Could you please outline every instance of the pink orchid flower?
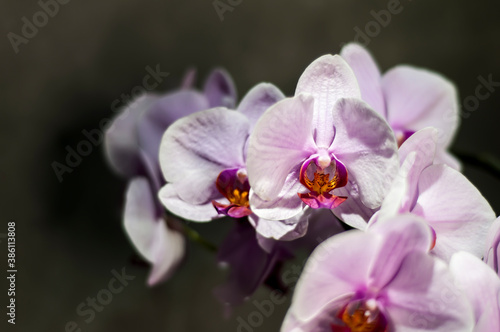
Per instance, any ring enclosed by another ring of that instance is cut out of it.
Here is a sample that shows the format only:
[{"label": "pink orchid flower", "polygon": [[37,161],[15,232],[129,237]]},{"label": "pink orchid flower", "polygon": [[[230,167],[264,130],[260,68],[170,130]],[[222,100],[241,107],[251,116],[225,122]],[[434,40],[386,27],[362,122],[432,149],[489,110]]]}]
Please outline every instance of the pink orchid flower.
[{"label": "pink orchid flower", "polygon": [[432,234],[424,222],[417,217],[408,214],[399,216],[394,219],[388,219],[365,232],[353,230],[336,235],[327,240],[312,253],[297,284],[290,308],[281,329],[282,332],[360,332],[410,331],[457,332],[472,331],[473,321],[472,308],[467,298],[455,284],[447,265],[438,259],[427,254],[432,244]]},{"label": "pink orchid flower", "polygon": [[458,160],[446,151],[451,143],[459,125],[459,117],[458,96],[455,86],[449,80],[438,74],[431,71],[410,66],[402,65],[392,68],[382,76],[376,63],[368,51],[358,44],[348,44],[342,49],[340,54],[352,68],[358,80],[361,91],[361,97],[376,111],[385,118],[393,129],[400,146],[409,136],[419,130],[431,126],[437,128],[439,132],[436,158],[440,163],[444,163],[456,169],[460,169],[460,164]]},{"label": "pink orchid flower", "polygon": [[250,137],[247,161],[247,171],[252,191],[250,201],[254,213],[264,219],[285,220],[300,214],[306,207],[333,209],[334,214],[350,225],[359,224],[359,208],[374,209],[379,207],[398,171],[397,145],[392,130],[384,119],[360,99],[361,95],[354,73],[340,56],[324,55],[308,66],[298,81],[295,97],[282,100],[267,110],[257,123]]},{"label": "pink orchid flower", "polygon": [[236,91],[231,77],[223,70],[217,69],[211,73],[205,83],[203,93],[192,88],[194,81],[194,71],[188,72],[180,88],[162,95],[150,93],[142,96],[130,104],[115,118],[105,134],[105,151],[111,166],[116,172],[129,179],[129,185],[127,190],[123,222],[126,233],[141,256],[153,266],[148,281],[148,285],[154,285],[167,279],[177,267],[184,255],[185,241],[179,230],[172,227],[172,222],[167,223],[157,194],[164,182],[161,176],[158,158],[158,151],[163,133],[171,123],[184,116],[209,107],[222,105],[233,106],[236,100]]},{"label": "pink orchid flower", "polygon": [[226,216],[237,218],[245,217],[252,214],[249,201],[249,185],[246,168],[247,140],[257,120],[266,109],[284,97],[280,90],[273,85],[262,83],[251,89],[243,99],[236,110],[221,107],[204,110],[178,120],[164,133],[160,149],[160,165],[167,183],[160,192],[159,196],[166,208],[175,214],[189,220],[204,222]]},{"label": "pink orchid flower", "polygon": [[483,255],[486,245],[486,239],[489,229],[496,217],[494,212],[488,202],[475,187],[463,174],[444,164],[437,163],[434,157],[438,148],[438,131],[434,128],[424,128],[413,135],[400,147],[401,169],[378,213],[370,220],[370,224],[374,224],[379,220],[399,214],[410,213],[417,215],[425,219],[435,236],[435,246],[432,253],[448,262],[453,253],[460,251],[467,251],[479,257]]}]

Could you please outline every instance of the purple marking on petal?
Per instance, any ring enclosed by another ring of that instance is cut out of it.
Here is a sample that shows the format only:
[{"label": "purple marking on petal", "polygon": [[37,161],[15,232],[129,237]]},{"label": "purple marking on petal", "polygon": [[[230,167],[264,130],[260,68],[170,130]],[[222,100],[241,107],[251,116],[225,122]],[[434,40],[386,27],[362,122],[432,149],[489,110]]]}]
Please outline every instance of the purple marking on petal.
[{"label": "purple marking on petal", "polygon": [[216,201],[211,202],[219,214],[221,214],[229,216],[235,218],[240,218],[245,217],[251,214],[252,214],[252,212],[248,207],[240,206],[239,206],[235,204],[223,204]]},{"label": "purple marking on petal", "polygon": [[318,196],[316,194],[308,193],[298,193],[298,195],[305,204],[314,209],[324,208],[328,209],[332,209],[337,207],[347,199],[347,197],[343,197],[332,195],[328,193],[323,194]]},{"label": "purple marking on petal", "polygon": [[227,215],[234,218],[240,218],[245,217],[251,214],[252,212],[249,208],[245,207],[237,206],[232,206],[228,211]]}]

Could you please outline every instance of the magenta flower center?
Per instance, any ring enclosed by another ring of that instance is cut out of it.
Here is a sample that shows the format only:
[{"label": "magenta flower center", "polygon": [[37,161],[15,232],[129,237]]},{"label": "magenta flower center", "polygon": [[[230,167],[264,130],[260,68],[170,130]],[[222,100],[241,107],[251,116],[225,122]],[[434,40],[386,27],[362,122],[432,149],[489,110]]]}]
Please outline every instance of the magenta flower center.
[{"label": "magenta flower center", "polygon": [[415,133],[414,131],[404,130],[399,130],[395,129],[394,131],[396,138],[398,146],[398,148],[411,136]]},{"label": "magenta flower center", "polygon": [[247,216],[251,214],[249,199],[249,195],[250,187],[245,169],[227,169],[220,173],[216,181],[216,186],[218,190],[229,202],[229,204],[220,203],[215,200],[211,202],[219,214],[223,214],[235,218],[239,218]]},{"label": "magenta flower center", "polygon": [[383,332],[387,331],[387,320],[377,307],[377,303],[375,299],[368,299],[370,300],[356,301],[352,301],[339,311],[335,318],[335,322],[331,324],[332,332]]},{"label": "magenta flower center", "polygon": [[303,202],[312,208],[327,208],[331,209],[337,207],[347,199],[347,197],[337,196],[333,195],[332,191],[337,188],[344,187],[347,183],[347,171],[344,165],[335,159],[327,155],[324,155],[306,160],[303,164],[300,171],[300,182],[310,191],[307,193],[297,193]]}]

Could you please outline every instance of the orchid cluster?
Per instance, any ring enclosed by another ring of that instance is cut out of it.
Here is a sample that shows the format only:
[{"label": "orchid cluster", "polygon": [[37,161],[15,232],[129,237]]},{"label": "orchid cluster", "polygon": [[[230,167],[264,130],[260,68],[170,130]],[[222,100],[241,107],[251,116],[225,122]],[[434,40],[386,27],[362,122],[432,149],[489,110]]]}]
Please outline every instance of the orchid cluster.
[{"label": "orchid cluster", "polygon": [[274,85],[260,82],[238,102],[234,83],[225,71],[218,69],[211,73],[201,91],[194,88],[194,72],[189,72],[178,90],[162,95],[146,94],[129,106],[116,118],[106,133],[106,152],[112,168],[129,179],[124,212],[124,227],[135,248],[152,267],[148,283],[154,285],[166,280],[179,266],[185,255],[185,238],[191,236],[188,222],[227,222],[234,226],[218,249],[218,260],[231,268],[227,283],[216,288],[214,293],[223,304],[236,305],[243,302],[262,284],[278,280],[281,266],[299,250],[306,250],[310,255],[294,292],[292,303],[282,326],[282,331],[380,332],[385,331],[500,331],[500,221],[484,197],[461,172],[461,163],[447,151],[459,125],[458,97],[454,85],[438,73],[409,66],[397,66],[382,75],[370,54],[359,44],[347,44],[338,55],[324,55],[309,65],[298,80],[295,94],[288,98]]}]

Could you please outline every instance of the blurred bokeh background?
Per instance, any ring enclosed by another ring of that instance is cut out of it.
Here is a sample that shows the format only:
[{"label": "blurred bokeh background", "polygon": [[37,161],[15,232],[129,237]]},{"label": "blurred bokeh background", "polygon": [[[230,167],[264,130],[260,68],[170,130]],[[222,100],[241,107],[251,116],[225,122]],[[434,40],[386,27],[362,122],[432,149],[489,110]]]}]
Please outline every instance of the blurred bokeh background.
[{"label": "blurred bokeh background", "polygon": [[[0,15],[2,24],[0,98],[1,206],[0,233],[7,233],[7,221],[17,221],[17,258],[18,262],[17,325],[6,327],[7,331],[64,331],[68,321],[75,321],[83,331],[238,331],[238,317],[245,318],[256,309],[251,301],[269,298],[269,290],[263,288],[246,304],[236,309],[231,317],[223,319],[223,309],[212,295],[212,289],[224,279],[226,273],[216,268],[214,255],[195,245],[189,245],[189,257],[177,274],[167,283],[151,289],[145,285],[148,269],[133,263],[134,250],[122,230],[121,219],[125,182],[109,170],[100,145],[59,182],[51,165],[53,161],[64,163],[67,146],[75,148],[84,137],[81,131],[99,128],[99,121],[113,116],[111,102],[141,83],[147,66],[159,66],[170,74],[155,90],[164,91],[178,85],[187,67],[198,68],[199,85],[211,68],[222,66],[232,74],[241,96],[256,83],[266,81],[276,84],[288,95],[292,94],[299,75],[312,60],[325,53],[338,53],[342,44],[355,39],[358,29],[364,31],[367,24],[375,20],[372,11],[386,10],[393,0],[368,1],[336,0],[271,1],[259,0],[228,1],[134,0],[72,0],[60,5],[58,12],[20,44],[16,53],[8,35],[11,31],[21,37],[25,17],[31,22],[41,7],[37,1],[2,0],[0,4]],[[474,95],[480,76],[500,82],[499,4],[491,1],[401,0],[402,12],[391,16],[390,22],[364,40],[384,71],[397,64],[406,63],[438,71],[457,84],[461,100]],[[464,117],[453,147],[466,152],[488,152],[500,157],[500,89],[480,102],[477,109]],[[88,324],[76,313],[76,306],[108,286],[112,269],[123,269],[136,278]],[[500,181],[482,170],[465,164],[465,173],[489,201],[498,214],[500,210]],[[200,225],[195,228],[214,241],[221,240],[230,228],[221,222],[214,225]],[[288,307],[286,302],[255,331],[277,331]],[[221,2],[230,6],[221,19],[213,4]],[[0,245],[0,265],[5,272],[6,252],[4,240]],[[1,307],[7,304],[5,278],[1,277]],[[5,314],[2,309],[0,326],[6,326]]]}]

